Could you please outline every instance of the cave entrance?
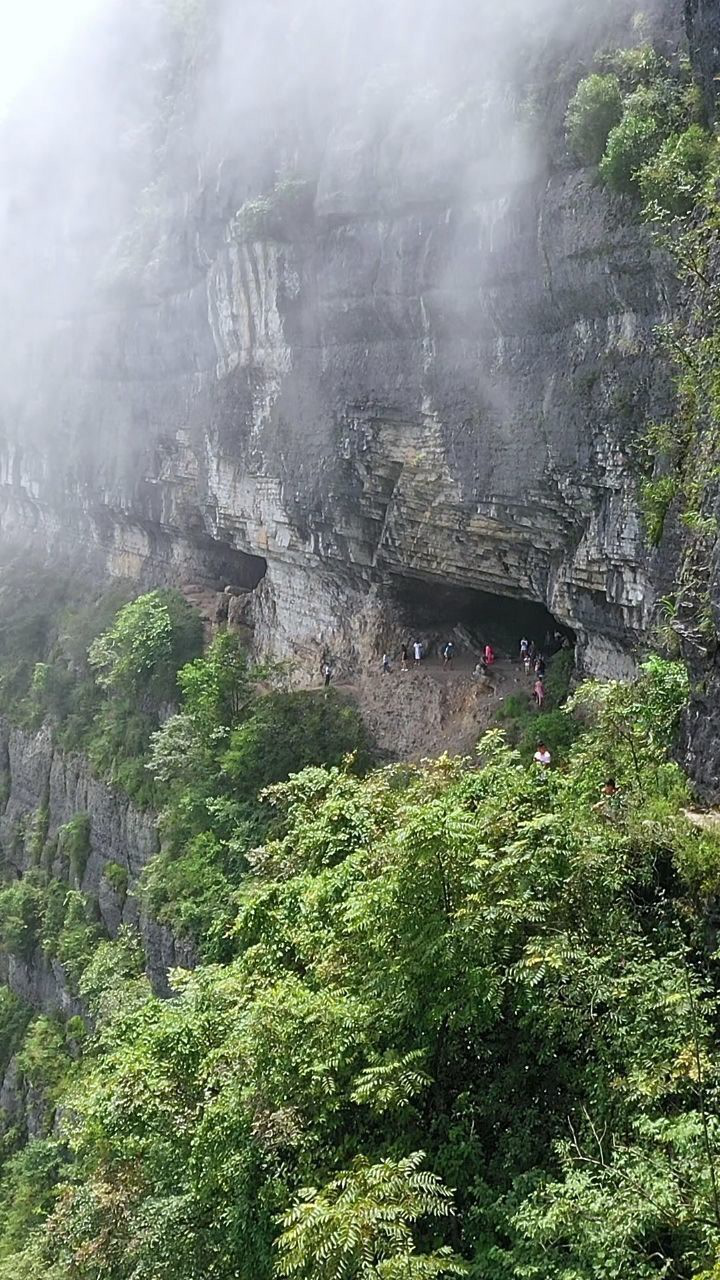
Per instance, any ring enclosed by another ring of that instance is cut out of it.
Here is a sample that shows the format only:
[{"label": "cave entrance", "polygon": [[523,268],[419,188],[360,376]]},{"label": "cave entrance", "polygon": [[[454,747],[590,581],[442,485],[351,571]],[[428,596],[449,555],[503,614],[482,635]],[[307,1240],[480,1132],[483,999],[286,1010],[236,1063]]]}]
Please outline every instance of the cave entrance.
[{"label": "cave entrance", "polygon": [[524,636],[548,656],[562,647],[574,647],[576,639],[574,631],[558,621],[540,602],[493,594],[467,587],[393,575],[387,585],[395,606],[404,639],[421,639],[428,654],[439,654],[447,639],[453,639],[460,654],[478,654],[485,643],[490,643],[499,657],[516,657],[520,640]]},{"label": "cave entrance", "polygon": [[207,536],[195,536],[194,545],[202,555],[204,572],[203,577],[221,591],[230,586],[238,593],[253,591],[265,576],[267,569],[267,562],[264,556],[241,550]]},{"label": "cave entrance", "polygon": [[267,560],[262,556],[246,552],[234,551],[232,559],[227,565],[228,581],[246,590],[254,590],[265,576],[267,571]]}]

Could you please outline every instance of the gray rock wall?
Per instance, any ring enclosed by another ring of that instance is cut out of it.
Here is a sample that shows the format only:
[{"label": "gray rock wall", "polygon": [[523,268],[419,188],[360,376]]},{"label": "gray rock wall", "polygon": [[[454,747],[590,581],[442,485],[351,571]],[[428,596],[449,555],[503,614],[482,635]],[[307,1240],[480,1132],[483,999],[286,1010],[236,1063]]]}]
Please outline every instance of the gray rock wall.
[{"label": "gray rock wall", "polygon": [[[167,971],[175,967],[191,967],[197,961],[193,944],[179,940],[142,910],[133,891],[141,872],[158,849],[154,815],[137,810],[123,793],[94,778],[83,756],[65,754],[54,747],[48,729],[35,734],[27,733],[0,720],[0,752],[7,802],[0,819],[0,848],[7,868],[22,876],[33,864],[26,833],[39,810],[46,810],[48,827],[46,847],[51,848],[59,829],[80,813],[89,815],[89,853],[79,880],[67,866],[67,860],[56,851],[50,872],[97,901],[100,917],[109,935],[114,937],[123,923],[137,929],[143,941],[148,975],[158,993],[168,993]],[[0,979],[36,1009],[73,1016],[81,1007],[59,963],[38,951],[29,962],[13,956],[0,956]],[[118,896],[104,872],[109,862],[122,867],[127,874],[128,892]]]},{"label": "gray rock wall", "polygon": [[[670,278],[629,209],[608,199],[565,155],[562,122],[567,100],[598,49],[638,39],[631,0],[538,0],[528,22],[523,4],[431,4],[412,19],[344,0],[319,40],[308,2],[291,31],[271,14],[251,42],[228,8],[203,53],[173,76],[134,64],[126,95],[141,120],[151,76],[165,75],[162,147],[126,142],[136,166],[115,203],[87,188],[82,235],[76,229],[77,189],[41,215],[28,186],[28,169],[49,159],[32,154],[10,170],[17,207],[34,216],[59,278],[71,259],[82,268],[59,300],[26,245],[21,217],[9,218],[5,237],[27,287],[14,294],[0,376],[0,522],[6,535],[97,548],[112,569],[148,581],[233,576],[247,551],[268,561],[255,618],[259,645],[314,671],[325,647],[357,666],[375,652],[397,579],[407,576],[540,600],[578,632],[589,668],[615,672],[647,627],[654,598],[627,445],[646,414],[662,414],[669,380],[654,348],[653,328],[673,310]],[[650,33],[678,48],[683,14],[681,0],[655,0],[644,7]],[[101,141],[86,139],[88,170],[120,127],[105,103],[111,123]],[[159,119],[144,119],[156,142]],[[41,370],[27,396],[29,369]]]},{"label": "gray rock wall", "polygon": [[698,79],[705,100],[708,117],[712,122],[717,119],[720,96],[720,0],[686,0],[687,25],[692,56]]}]

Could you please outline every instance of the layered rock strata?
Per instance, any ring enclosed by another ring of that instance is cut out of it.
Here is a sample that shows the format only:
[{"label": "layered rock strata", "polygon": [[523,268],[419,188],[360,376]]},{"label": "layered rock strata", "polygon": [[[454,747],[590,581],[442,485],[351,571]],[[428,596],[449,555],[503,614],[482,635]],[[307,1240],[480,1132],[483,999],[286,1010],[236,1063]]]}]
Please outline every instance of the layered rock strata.
[{"label": "layered rock strata", "polygon": [[[151,64],[105,94],[106,132],[86,137],[74,186],[63,176],[56,202],[43,214],[32,179],[44,157],[37,145],[11,166],[5,242],[18,267],[1,367],[0,521],[6,536],[95,548],[110,569],[145,581],[242,580],[264,561],[254,616],[259,648],[295,658],[305,676],[329,649],[351,670],[377,651],[402,579],[439,582],[541,602],[578,634],[589,669],[617,673],[649,625],[654,597],[629,448],[639,424],[666,406],[669,379],[654,347],[653,328],[672,313],[671,279],[629,209],[606,198],[591,173],[576,170],[565,155],[561,124],[567,100],[597,48],[638,40],[635,5],[621,0],[605,6],[543,1],[524,25],[514,6],[429,6],[426,27],[410,42],[377,10],[377,48],[358,42],[359,7],[350,0],[340,8],[318,84],[299,84],[289,69],[309,37],[301,26],[289,33],[272,17],[253,54],[258,68],[277,63],[278,74],[259,84],[228,11],[195,63]],[[646,7],[645,27],[672,51],[681,45],[682,5],[658,0]],[[83,175],[124,143],[121,194],[102,203]],[[147,97],[161,74],[167,107],[162,122],[148,113]],[[254,76],[252,101],[236,99],[243,73]],[[161,147],[137,142],[141,120]],[[133,28],[119,10],[113,19],[129,41]],[[222,95],[231,52],[239,61]],[[27,218],[36,234],[28,250]]]}]

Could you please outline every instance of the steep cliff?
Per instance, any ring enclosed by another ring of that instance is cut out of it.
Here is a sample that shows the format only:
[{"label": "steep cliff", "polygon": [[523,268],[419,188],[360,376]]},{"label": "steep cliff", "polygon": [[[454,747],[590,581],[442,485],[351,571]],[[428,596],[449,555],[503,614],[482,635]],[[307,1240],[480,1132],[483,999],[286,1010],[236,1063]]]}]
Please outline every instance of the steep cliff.
[{"label": "steep cliff", "polygon": [[717,105],[720,98],[720,6],[717,0],[686,0],[687,26],[692,56],[706,105],[708,117],[713,120],[717,117]]},{"label": "steep cliff", "polygon": [[[672,53],[683,41],[681,0],[654,0],[639,25],[632,0],[600,6],[557,0],[532,7],[454,4],[394,13],[348,0],[329,21],[319,5],[271,9],[250,38],[231,6],[209,5],[207,19],[178,29],[118,7],[93,36],[91,67],[66,107],[67,84],[58,85],[59,118],[39,142],[28,108],[5,128],[7,200],[3,250],[17,268],[5,290],[2,371],[2,526],[6,535],[96,548],[113,570],[155,581],[210,579],[254,586],[257,644],[315,670],[323,650],[351,669],[378,649],[409,580],[457,587],[458,613],[478,590],[540,602],[578,633],[589,669],[620,672],[653,613],[652,575],[637,509],[628,445],[644,417],[663,413],[669,380],[652,332],[672,311],[672,278],[631,213],[567,160],[561,124],[569,95],[597,49],[657,37]],[[695,42],[705,50],[709,8],[697,6]]]},{"label": "steep cliff", "polygon": [[[2,723],[0,727],[0,749],[5,807],[0,820],[0,845],[3,851],[4,877],[28,875],[33,866],[42,865],[49,875],[79,891],[95,904],[98,920],[107,935],[114,938],[123,924],[137,929],[142,940],[149,977],[157,991],[167,993],[167,970],[178,965],[188,966],[196,962],[193,944],[180,942],[145,912],[134,895],[140,874],[158,848],[154,814],[139,812],[123,793],[96,779],[81,756],[65,754],[53,746],[50,732],[30,733]],[[0,980],[35,1009],[72,1015],[83,1009],[60,962],[38,947],[31,955],[0,953]],[[69,859],[58,837],[78,816],[87,821],[87,834],[79,860]],[[41,814],[42,840],[33,840],[33,825]],[[111,873],[121,870],[121,888]]]}]

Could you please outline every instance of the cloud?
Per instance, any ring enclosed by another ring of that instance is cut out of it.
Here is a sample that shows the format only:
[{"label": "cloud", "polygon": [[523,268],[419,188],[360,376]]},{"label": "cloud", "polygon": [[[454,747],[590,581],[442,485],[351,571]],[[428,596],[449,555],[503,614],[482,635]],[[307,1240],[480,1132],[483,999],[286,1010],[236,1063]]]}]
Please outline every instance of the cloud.
[{"label": "cloud", "polygon": [[17,95],[39,77],[48,66],[62,59],[69,45],[95,13],[106,4],[107,0],[6,0],[0,0],[0,111],[4,112]]}]

